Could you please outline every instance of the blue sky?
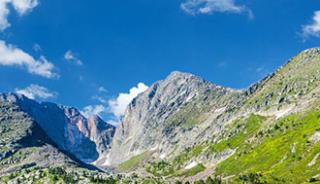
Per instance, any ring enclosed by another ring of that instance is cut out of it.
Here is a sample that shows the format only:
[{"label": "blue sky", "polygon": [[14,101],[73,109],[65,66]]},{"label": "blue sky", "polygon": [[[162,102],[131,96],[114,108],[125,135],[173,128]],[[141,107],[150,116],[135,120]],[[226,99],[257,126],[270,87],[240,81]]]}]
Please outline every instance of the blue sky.
[{"label": "blue sky", "polygon": [[35,99],[52,101],[86,110],[92,113],[100,113],[107,120],[112,119],[117,121],[117,117],[121,116],[123,107],[132,97],[144,90],[154,82],[164,78],[172,71],[176,70],[193,73],[219,85],[240,89],[248,86],[273,71],[299,52],[307,48],[319,46],[320,28],[320,0],[266,0],[262,1],[246,0],[161,0],[157,1],[143,0],[76,1],[66,0],[7,0],[0,2],[0,92],[14,91],[26,94]]}]

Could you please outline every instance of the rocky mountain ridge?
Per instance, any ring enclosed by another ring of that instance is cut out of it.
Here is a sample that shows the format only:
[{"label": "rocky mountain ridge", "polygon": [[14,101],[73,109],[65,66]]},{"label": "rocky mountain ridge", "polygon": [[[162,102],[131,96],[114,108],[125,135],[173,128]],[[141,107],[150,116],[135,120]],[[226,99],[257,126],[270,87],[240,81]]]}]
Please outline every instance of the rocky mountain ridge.
[{"label": "rocky mountain ridge", "polygon": [[9,102],[0,102],[0,116],[1,118],[0,125],[0,176],[1,176],[7,173],[18,171],[24,168],[35,167],[44,167],[64,165],[77,166],[78,163],[67,156],[56,148],[54,143],[36,122],[34,122],[30,116],[22,111],[17,105]]},{"label": "rocky mountain ridge", "polygon": [[88,163],[98,160],[100,154],[103,154],[109,150],[109,144],[114,133],[114,127],[106,123],[98,117],[85,118],[77,109],[70,107],[63,106],[47,102],[39,102],[26,98],[25,96],[12,93],[0,95],[0,102],[8,102],[13,103],[20,107],[23,111],[33,118],[57,145],[62,150],[69,152],[82,161]]}]

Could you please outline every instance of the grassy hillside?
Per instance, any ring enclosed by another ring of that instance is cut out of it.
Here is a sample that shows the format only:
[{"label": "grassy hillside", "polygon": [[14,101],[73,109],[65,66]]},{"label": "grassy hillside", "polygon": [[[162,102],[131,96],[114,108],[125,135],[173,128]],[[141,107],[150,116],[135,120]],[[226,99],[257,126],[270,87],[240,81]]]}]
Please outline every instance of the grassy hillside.
[{"label": "grassy hillside", "polygon": [[318,159],[320,151],[320,143],[317,136],[320,130],[320,109],[315,109],[307,113],[295,114],[277,121],[268,127],[262,130],[261,137],[259,137],[259,143],[245,147],[240,148],[233,156],[218,165],[217,170],[217,174],[225,176],[235,176],[230,180],[235,182],[241,180],[240,176],[260,173],[260,177],[265,181],[269,183],[300,183],[312,181],[320,181],[319,174],[320,161]]}]

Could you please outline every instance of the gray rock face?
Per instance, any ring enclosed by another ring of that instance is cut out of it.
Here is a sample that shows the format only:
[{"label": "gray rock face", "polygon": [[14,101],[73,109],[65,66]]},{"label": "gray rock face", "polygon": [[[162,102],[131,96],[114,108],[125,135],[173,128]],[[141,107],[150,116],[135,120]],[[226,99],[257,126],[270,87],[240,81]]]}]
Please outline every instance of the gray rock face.
[{"label": "gray rock face", "polygon": [[128,107],[124,119],[117,129],[114,138],[108,164],[113,165],[117,165],[133,156],[146,152],[157,152],[157,157],[163,157],[177,149],[182,149],[187,144],[191,144],[199,133],[204,130],[206,126],[201,125],[201,122],[205,122],[210,116],[205,113],[214,110],[219,111],[225,111],[233,96],[241,93],[227,88],[219,87],[191,74],[178,72],[172,72],[165,80],[157,82],[146,91],[133,100]]},{"label": "gray rock face", "polygon": [[82,161],[87,163],[92,162],[98,159],[100,154],[107,152],[109,148],[108,146],[114,133],[114,127],[107,124],[98,117],[94,117],[87,119],[76,109],[71,107],[60,106],[56,104],[47,102],[39,103],[33,100],[31,100],[21,95],[13,94],[4,94],[0,96],[0,101],[8,101],[17,104],[21,109],[32,117],[58,146],[59,148],[72,154]]},{"label": "gray rock face", "polygon": [[75,166],[79,164],[57,149],[54,144],[40,126],[30,117],[19,108],[16,104],[9,102],[0,102],[0,177],[4,174],[19,171],[23,168],[42,167],[56,166],[65,164],[70,166],[73,165]]}]

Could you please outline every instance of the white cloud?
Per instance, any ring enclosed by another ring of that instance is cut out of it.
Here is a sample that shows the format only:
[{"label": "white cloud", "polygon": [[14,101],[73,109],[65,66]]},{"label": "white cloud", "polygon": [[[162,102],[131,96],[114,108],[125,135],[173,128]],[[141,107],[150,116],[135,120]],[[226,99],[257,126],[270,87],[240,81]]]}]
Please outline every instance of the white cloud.
[{"label": "white cloud", "polygon": [[50,62],[43,56],[42,56],[37,60],[27,53],[13,45],[9,44],[6,44],[4,40],[0,40],[0,65],[7,66],[18,66],[23,67],[27,69],[29,73],[37,75],[48,78],[54,78],[59,76],[53,72],[54,68],[54,65]]},{"label": "white cloud", "polygon": [[240,13],[244,13],[244,12],[248,13],[250,18],[253,18],[253,14],[250,9],[243,5],[237,5],[234,0],[186,0],[186,2],[182,3],[181,6],[182,10],[189,14],[193,15],[200,14],[209,14],[217,12],[221,12]]},{"label": "white cloud", "polygon": [[[107,120],[107,123],[117,126],[122,117],[125,113],[125,111],[130,102],[141,93],[148,89],[148,88],[149,87],[142,83],[138,83],[138,85],[134,87],[132,87],[129,91],[129,93],[121,93],[116,97],[118,98],[111,99],[108,101],[104,98],[100,96],[94,96],[91,98],[98,101],[102,104],[96,105],[91,105],[84,107],[82,111],[81,112],[85,117],[89,117],[95,115],[109,114],[109,120]],[[103,92],[105,91],[105,87],[100,89],[104,89],[104,90],[99,90],[100,88],[98,90]]]},{"label": "white cloud", "polygon": [[49,91],[48,89],[42,86],[37,85],[35,84],[31,84],[31,85],[23,89],[15,89],[15,92],[19,94],[21,94],[31,99],[42,99],[55,98],[58,94],[59,93]]},{"label": "white cloud", "polygon": [[142,83],[139,83],[137,86],[130,89],[129,93],[120,93],[117,98],[109,100],[108,103],[109,107],[109,111],[118,119],[120,119],[125,113],[125,111],[130,102],[141,93],[147,90],[148,88],[149,87]]},{"label": "white cloud", "polygon": [[101,115],[101,113],[105,112],[105,107],[102,105],[91,105],[84,107],[82,111],[81,112],[84,116],[88,118],[92,116],[99,115],[97,116]]},{"label": "white cloud", "polygon": [[34,8],[39,4],[38,0],[8,0],[6,1],[12,3],[13,6],[16,11],[21,15],[22,15],[30,11]]},{"label": "white cloud", "polygon": [[22,16],[29,12],[39,4],[38,0],[0,0],[0,31],[4,31],[6,28],[10,27],[10,24],[8,20],[8,16],[10,12],[9,4],[10,5],[12,5],[13,9],[21,16]]},{"label": "white cloud", "polygon": [[7,3],[5,2],[2,1],[4,0],[0,0],[0,31],[3,31],[10,26],[10,24],[7,19],[9,12],[10,12],[7,6]]},{"label": "white cloud", "polygon": [[304,38],[306,38],[310,36],[320,37],[320,10],[315,12],[314,11],[314,15],[312,20],[313,20],[311,24],[303,26],[302,34]]},{"label": "white cloud", "polygon": [[74,53],[70,50],[69,50],[65,53],[64,58],[64,59],[70,62],[74,62],[76,64],[80,66],[81,65],[83,65],[82,61],[78,58],[76,57]]}]

